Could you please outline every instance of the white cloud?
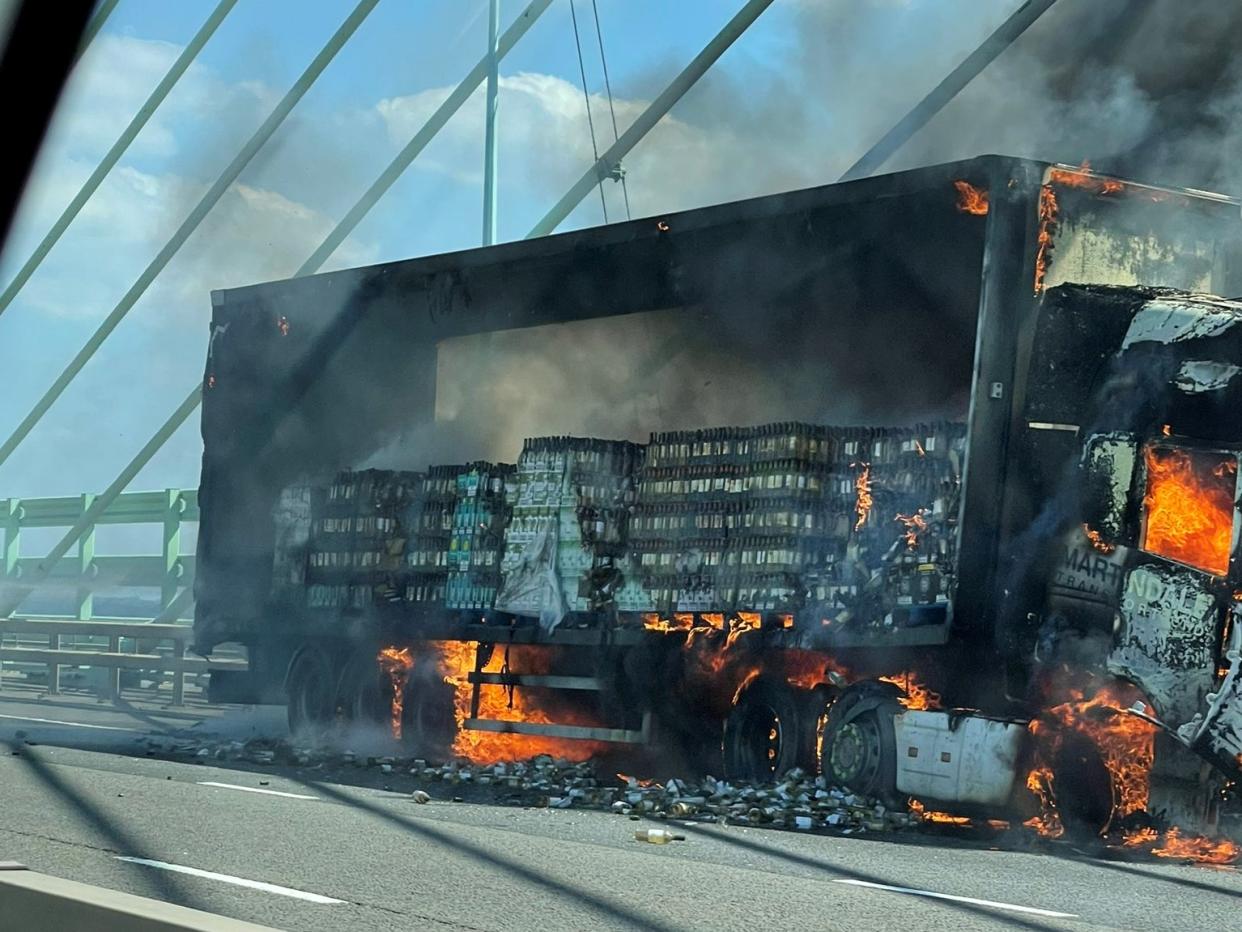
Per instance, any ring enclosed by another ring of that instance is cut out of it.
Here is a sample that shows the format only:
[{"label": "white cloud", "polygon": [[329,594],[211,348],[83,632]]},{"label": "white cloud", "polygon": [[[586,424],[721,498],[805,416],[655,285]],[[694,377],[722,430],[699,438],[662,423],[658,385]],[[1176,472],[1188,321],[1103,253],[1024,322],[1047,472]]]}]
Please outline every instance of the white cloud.
[{"label": "white cloud", "polygon": [[[714,120],[707,126],[681,119],[675,114],[667,114],[624,161],[631,202],[638,216],[698,206],[813,183],[815,168],[800,160],[782,135],[751,134],[726,120]],[[594,160],[582,88],[555,75],[523,72],[500,79],[502,190],[518,187],[551,204]],[[483,118],[483,90],[472,96],[416,165],[421,169],[441,172],[464,184],[481,184],[481,160],[479,131]],[[405,143],[449,94],[444,87],[380,101],[376,108],[394,142]],[[591,95],[597,149],[602,153],[614,141],[607,98]],[[646,100],[615,99],[618,126],[623,132],[649,104]],[[619,207],[619,191],[610,183],[605,185],[611,209]]]}]

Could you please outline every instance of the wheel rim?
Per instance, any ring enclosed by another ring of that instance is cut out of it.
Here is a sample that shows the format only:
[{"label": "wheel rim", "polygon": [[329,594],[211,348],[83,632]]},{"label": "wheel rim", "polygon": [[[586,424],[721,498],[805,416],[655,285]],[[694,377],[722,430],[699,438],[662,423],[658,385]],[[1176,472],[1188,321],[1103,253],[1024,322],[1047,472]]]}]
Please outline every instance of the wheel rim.
[{"label": "wheel rim", "polygon": [[881,757],[881,737],[878,724],[872,715],[863,714],[838,727],[832,736],[829,752],[829,761],[832,771],[840,781],[862,791],[873,784],[877,776]]}]

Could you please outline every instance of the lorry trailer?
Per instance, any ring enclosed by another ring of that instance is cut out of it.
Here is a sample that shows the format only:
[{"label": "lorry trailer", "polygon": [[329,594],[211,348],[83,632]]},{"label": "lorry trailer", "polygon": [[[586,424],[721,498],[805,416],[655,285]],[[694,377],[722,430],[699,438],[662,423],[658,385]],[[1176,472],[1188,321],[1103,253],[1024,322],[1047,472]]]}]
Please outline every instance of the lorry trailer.
[{"label": "lorry trailer", "polygon": [[195,632],[198,652],[230,640],[248,647],[250,672],[212,676],[216,697],[287,700],[294,729],[392,718],[393,731],[426,752],[469,749],[465,734],[672,747],[690,764],[756,779],[802,765],[871,798],[984,811],[1004,810],[1029,789],[1045,824],[1074,818],[1102,832],[1130,818],[1210,826],[1221,783],[1242,765],[1237,484],[1240,305],[1218,295],[1242,295],[1242,218],[1233,199],[1105,177],[1084,168],[993,156],[479,249],[215,292],[205,380]]}]

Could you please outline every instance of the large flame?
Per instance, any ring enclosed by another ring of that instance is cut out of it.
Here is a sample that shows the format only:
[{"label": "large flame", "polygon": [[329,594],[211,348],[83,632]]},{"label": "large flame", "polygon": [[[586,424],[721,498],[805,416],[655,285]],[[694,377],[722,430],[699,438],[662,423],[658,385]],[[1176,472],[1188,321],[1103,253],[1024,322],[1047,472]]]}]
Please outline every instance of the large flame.
[{"label": "large flame", "polygon": [[1219,454],[1191,453],[1178,448],[1152,446],[1145,453],[1147,481],[1144,505],[1146,517],[1142,547],[1147,551],[1223,576],[1227,571],[1232,540],[1233,510],[1237,476],[1237,463],[1233,457]]},{"label": "large flame", "polygon": [[1056,806],[1051,760],[1055,760],[1066,733],[1076,732],[1089,738],[1098,750],[1111,778],[1113,796],[1111,817],[1105,829],[1147,809],[1150,772],[1153,765],[1155,725],[1126,711],[1142,698],[1134,688],[1123,684],[1106,684],[1088,698],[1082,689],[1072,690],[1069,700],[1049,708],[1042,718],[1032,721],[1030,727],[1040,759],[1027,780],[1027,786],[1039,797],[1043,813],[1026,824],[1047,835],[1058,836],[1063,830]]},{"label": "large flame", "polygon": [[955,180],[954,185],[958,192],[956,207],[958,211],[974,215],[986,215],[989,210],[989,198],[987,190],[975,187],[965,180]]},{"label": "large flame", "polygon": [[1162,833],[1144,823],[1126,825],[1130,817],[1146,812],[1150,793],[1150,774],[1154,762],[1156,726],[1127,710],[1144,703],[1137,690],[1127,684],[1107,684],[1088,698],[1084,690],[1072,690],[1070,699],[1049,709],[1043,717],[1029,724],[1036,748],[1036,764],[1027,775],[1026,786],[1040,802],[1041,814],[1024,823],[1046,837],[1057,838],[1065,832],[1057,803],[1053,770],[1051,765],[1067,732],[1076,732],[1090,739],[1099,752],[1111,779],[1112,809],[1109,820],[1100,830],[1100,835],[1119,834],[1125,847],[1147,848],[1155,856],[1193,860],[1208,863],[1228,863],[1238,857],[1238,846],[1227,840],[1185,835],[1175,826]]},{"label": "large flame", "polygon": [[402,736],[402,721],[405,690],[411,670],[414,664],[414,659],[409,648],[386,647],[380,650],[377,659],[381,669],[388,677],[392,688],[391,709],[391,730],[394,738],[400,740]]},{"label": "large flame", "polygon": [[[434,646],[437,651],[440,670],[445,682],[454,687],[454,712],[457,728],[452,750],[457,755],[478,764],[522,760],[543,754],[575,761],[585,760],[604,751],[608,745],[595,741],[467,730],[462,727],[471,714],[473,687],[468,678],[475,666],[476,646],[471,642],[438,642]],[[594,726],[599,724],[568,703],[559,704],[551,716],[530,690],[519,687],[510,691],[503,686],[485,685],[480,688],[479,718],[548,724],[552,723]],[[551,669],[553,658],[545,648],[515,646],[510,649],[508,660],[519,673],[530,674],[548,673]],[[505,650],[497,647],[482,672],[501,672],[506,662]]]}]

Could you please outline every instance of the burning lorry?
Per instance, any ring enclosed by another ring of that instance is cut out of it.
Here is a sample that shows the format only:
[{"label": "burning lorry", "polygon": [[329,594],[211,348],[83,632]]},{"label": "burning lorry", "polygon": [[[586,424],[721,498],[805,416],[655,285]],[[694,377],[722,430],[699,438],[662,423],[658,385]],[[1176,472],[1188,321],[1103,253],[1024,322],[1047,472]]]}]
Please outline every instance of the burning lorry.
[{"label": "burning lorry", "polygon": [[231,640],[249,647],[250,672],[212,675],[218,698],[281,697],[295,729],[379,721],[420,751],[496,760],[548,747],[581,758],[627,744],[654,745],[692,765],[756,780],[800,765],[870,798],[977,814],[1017,811],[1051,834],[1069,821],[1143,840],[1169,824],[1211,825],[1223,783],[1242,767],[1242,604],[1237,469],[1242,446],[1242,305],[1214,295],[1242,295],[1242,223],[1238,202],[1202,192],[1151,187],[1045,162],[984,158],[480,249],[215,292],[204,396],[195,633],[200,653]]}]

